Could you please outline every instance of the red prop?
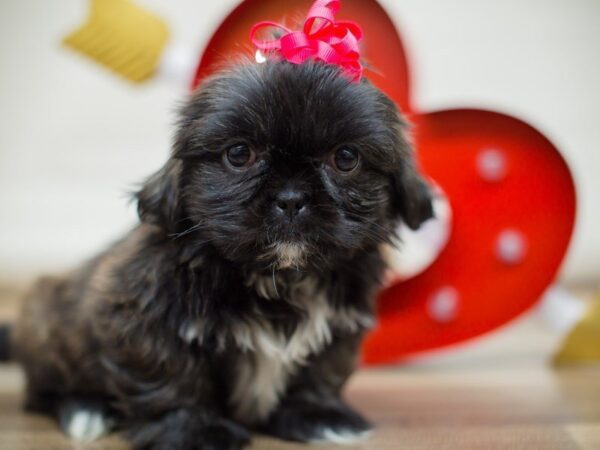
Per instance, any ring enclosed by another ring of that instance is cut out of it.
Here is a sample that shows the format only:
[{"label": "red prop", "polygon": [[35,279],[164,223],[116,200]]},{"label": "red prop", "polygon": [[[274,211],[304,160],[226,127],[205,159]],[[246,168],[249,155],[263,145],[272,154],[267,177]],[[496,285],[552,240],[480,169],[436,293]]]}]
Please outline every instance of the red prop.
[{"label": "red prop", "polygon": [[[416,145],[422,168],[444,191],[452,207],[453,224],[449,241],[434,263],[423,273],[407,281],[394,284],[382,292],[378,301],[379,326],[368,336],[362,357],[367,364],[394,362],[415,354],[465,341],[504,325],[533,306],[554,279],[570,241],[575,218],[575,190],[568,167],[554,146],[539,132],[522,121],[496,112],[468,109],[420,113],[410,103],[409,75],[405,52],[393,23],[375,0],[344,0],[339,17],[356,20],[363,30],[362,56],[375,71],[365,70],[366,76],[393,99],[415,125]],[[213,71],[223,56],[237,52],[254,53],[248,38],[249,29],[259,21],[302,16],[312,5],[312,0],[245,0],[229,15],[211,39],[199,65],[194,85]]]}]

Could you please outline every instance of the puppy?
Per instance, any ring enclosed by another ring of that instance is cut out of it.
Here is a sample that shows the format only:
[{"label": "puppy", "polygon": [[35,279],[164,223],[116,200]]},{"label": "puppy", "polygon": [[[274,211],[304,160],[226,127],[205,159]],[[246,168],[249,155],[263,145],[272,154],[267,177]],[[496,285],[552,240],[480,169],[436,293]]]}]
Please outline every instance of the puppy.
[{"label": "puppy", "polygon": [[414,229],[433,215],[429,190],[417,172],[403,121],[392,101],[367,81],[351,82],[337,67],[315,62],[294,65],[280,60],[260,64],[242,63],[206,80],[183,107],[171,156],[162,169],[148,179],[136,196],[141,223],[112,247],[63,279],[42,279],[26,300],[13,337],[13,354],[23,365],[27,379],[27,408],[55,415],[66,434],[79,439],[94,439],[112,428],[124,430],[136,449],[239,449],[249,442],[248,428],[293,441],[344,440],[362,436],[371,425],[342,401],[339,392],[354,369],[363,333],[374,324],[373,300],[385,268],[379,247],[391,240],[400,219]]}]

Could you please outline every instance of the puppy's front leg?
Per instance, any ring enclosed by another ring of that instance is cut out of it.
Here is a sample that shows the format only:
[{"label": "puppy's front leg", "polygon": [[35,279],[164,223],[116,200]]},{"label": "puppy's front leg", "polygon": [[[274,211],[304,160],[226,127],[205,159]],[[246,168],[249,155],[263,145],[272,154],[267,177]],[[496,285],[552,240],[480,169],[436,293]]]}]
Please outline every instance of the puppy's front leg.
[{"label": "puppy's front leg", "polygon": [[153,421],[146,421],[136,424],[129,429],[128,434],[135,450],[238,450],[250,443],[250,436],[246,430],[233,422],[201,408],[183,408],[168,412]]},{"label": "puppy's front leg", "polygon": [[290,385],[278,408],[271,414],[264,428],[265,432],[283,439],[304,442],[330,441],[340,443],[349,443],[363,438],[371,428],[370,423],[347,405],[340,397],[341,388],[355,369],[359,346],[362,336],[358,334],[352,335],[336,336],[331,344],[321,353],[312,359],[308,365],[301,370]]}]

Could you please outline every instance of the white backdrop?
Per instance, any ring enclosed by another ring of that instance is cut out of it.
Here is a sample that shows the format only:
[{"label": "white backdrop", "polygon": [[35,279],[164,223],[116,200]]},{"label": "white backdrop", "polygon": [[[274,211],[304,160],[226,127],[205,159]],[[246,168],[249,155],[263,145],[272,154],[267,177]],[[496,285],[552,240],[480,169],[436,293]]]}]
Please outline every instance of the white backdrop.
[{"label": "white backdrop", "polygon": [[[61,47],[60,39],[82,21],[87,12],[86,0],[0,0],[0,279],[29,278],[41,271],[60,271],[77,263],[114,239],[135,221],[135,209],[127,203],[127,191],[161,165],[167,155],[176,105],[185,95],[186,86],[153,81],[140,87],[131,86]],[[485,0],[384,0],[383,4],[401,29],[411,57],[416,103],[424,110],[469,106],[497,109],[524,118],[549,136],[565,155],[575,172],[580,204],[576,237],[561,275],[566,280],[600,280],[600,211],[597,197],[600,193],[600,124],[597,115],[600,102],[600,0]],[[137,0],[169,21],[176,41],[200,50],[222,17],[236,4],[237,0],[204,1],[196,0]]]}]

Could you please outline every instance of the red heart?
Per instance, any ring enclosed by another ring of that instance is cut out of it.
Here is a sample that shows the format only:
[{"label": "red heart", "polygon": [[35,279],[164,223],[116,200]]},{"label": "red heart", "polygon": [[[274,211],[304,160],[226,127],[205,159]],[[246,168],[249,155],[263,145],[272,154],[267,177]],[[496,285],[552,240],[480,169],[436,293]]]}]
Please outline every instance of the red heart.
[{"label": "red heart", "polygon": [[[362,54],[369,66],[375,67],[377,71],[365,71],[368,78],[391,97],[406,114],[410,112],[408,67],[403,46],[397,35],[395,27],[384,10],[375,1],[353,0],[345,0],[339,12],[336,16],[337,20],[354,20],[360,24],[366,37],[362,44]],[[255,23],[265,20],[284,22],[286,18],[302,23],[313,1],[309,0],[246,0],[230,13],[212,37],[203,53],[193,84],[194,88],[199,81],[211,73],[229,56],[235,54],[254,55],[256,49],[250,44],[249,31]]]},{"label": "red heart", "polygon": [[[393,285],[382,293],[379,299],[379,326],[368,338],[365,344],[364,360],[368,363],[390,362],[415,353],[448,345],[472,338],[501,326],[533,306],[553,280],[570,241],[575,216],[575,190],[568,167],[554,146],[540,133],[530,126],[514,118],[494,112],[467,109],[444,111],[420,115],[415,118],[417,136],[416,141],[424,170],[441,186],[451,203],[453,214],[452,232],[447,245],[436,260],[425,272],[410,280]],[[526,254],[519,264],[506,264],[497,257],[497,240],[504,230],[515,230],[525,238]],[[434,320],[430,311],[437,292],[449,286],[458,292],[458,310],[455,319],[444,323]],[[491,149],[505,159],[506,173],[500,181],[487,181],[481,176],[477,167],[478,156]]]},{"label": "red heart", "polygon": [[[365,37],[363,55],[369,65],[378,70],[365,72],[368,78],[391,97],[415,124],[417,149],[423,170],[440,186],[449,199],[453,213],[453,226],[448,243],[437,259],[425,272],[410,280],[396,283],[382,292],[378,300],[379,325],[366,339],[363,355],[366,364],[397,361],[411,355],[467,340],[505,324],[533,306],[554,278],[570,241],[575,219],[575,189],[568,167],[554,146],[539,132],[525,123],[509,116],[494,112],[462,109],[419,114],[411,107],[408,67],[402,43],[393,24],[383,9],[373,0],[345,0],[339,14],[339,20],[354,20],[362,26]],[[227,17],[211,39],[199,65],[194,85],[213,71],[224,56],[237,52],[253,55],[254,51],[248,42],[248,32],[253,24],[262,20],[276,20],[289,17],[301,19],[312,4],[312,0],[245,0]],[[498,257],[498,241],[502,236],[521,240],[522,260],[507,264]],[[479,157],[486,151],[499,159],[504,168],[498,180],[487,181],[478,168]],[[443,308],[452,307],[452,315],[440,318],[432,309],[441,298]]]}]

